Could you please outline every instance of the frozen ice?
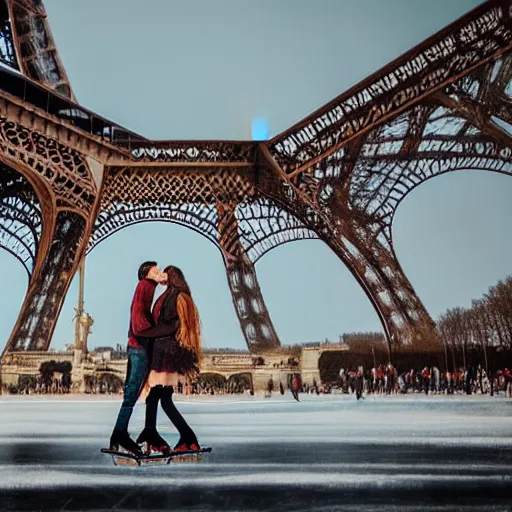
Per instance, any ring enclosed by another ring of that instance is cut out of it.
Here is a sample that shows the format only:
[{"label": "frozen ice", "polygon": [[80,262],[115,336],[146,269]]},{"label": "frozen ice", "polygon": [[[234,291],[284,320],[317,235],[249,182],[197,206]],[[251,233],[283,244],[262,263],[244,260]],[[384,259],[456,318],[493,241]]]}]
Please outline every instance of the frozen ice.
[{"label": "frozen ice", "polygon": [[[120,404],[120,397],[65,397],[53,400],[38,396],[0,397],[0,510],[117,510],[337,510],[508,510],[511,495],[512,443],[512,401],[504,397],[460,396],[368,396],[358,403],[353,396],[301,395],[301,403],[276,393],[272,398],[229,396],[177,397],[177,405],[196,432],[202,445],[213,447],[213,453],[204,455],[200,461],[139,468],[114,467],[110,457],[98,451],[107,444]],[[159,430],[171,445],[177,441],[177,433],[159,410]],[[136,436],[144,424],[144,404],[138,403],[130,425],[130,432]]]}]

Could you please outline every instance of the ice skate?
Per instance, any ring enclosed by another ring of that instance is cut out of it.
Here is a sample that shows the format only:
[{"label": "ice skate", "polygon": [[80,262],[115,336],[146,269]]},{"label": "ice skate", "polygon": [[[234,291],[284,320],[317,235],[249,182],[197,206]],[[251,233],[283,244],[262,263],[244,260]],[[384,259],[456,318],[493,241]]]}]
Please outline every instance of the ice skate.
[{"label": "ice skate", "polygon": [[132,440],[127,431],[128,430],[114,430],[110,439],[110,450],[114,450],[120,452],[125,451],[134,455],[138,457],[142,456],[142,452],[140,448],[136,442]]},{"label": "ice skate", "polygon": [[137,439],[137,443],[143,445],[143,450],[146,455],[150,455],[155,452],[159,452],[165,455],[171,454],[171,449],[169,445],[161,436],[155,428],[145,427]]}]

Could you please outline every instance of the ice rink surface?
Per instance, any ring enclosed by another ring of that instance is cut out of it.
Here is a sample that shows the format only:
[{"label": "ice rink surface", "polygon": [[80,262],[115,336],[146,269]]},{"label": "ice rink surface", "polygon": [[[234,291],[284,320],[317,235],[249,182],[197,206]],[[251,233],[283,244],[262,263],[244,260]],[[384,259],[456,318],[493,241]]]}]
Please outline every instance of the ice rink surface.
[{"label": "ice rink surface", "polygon": [[[245,511],[386,511],[512,511],[512,400],[503,397],[431,396],[418,395],[383,397],[369,396],[358,402],[351,396],[302,396],[299,404],[288,394],[271,398],[230,396],[176,397],[178,406],[195,430],[203,446],[212,446],[214,450],[199,461],[140,468],[115,467],[110,456],[98,452],[107,444],[121,398],[43,399],[39,397],[0,397],[0,511],[144,510]],[[130,430],[135,436],[143,428],[144,406],[141,402],[135,408]],[[159,410],[160,432],[171,445],[177,441],[176,433]]]}]

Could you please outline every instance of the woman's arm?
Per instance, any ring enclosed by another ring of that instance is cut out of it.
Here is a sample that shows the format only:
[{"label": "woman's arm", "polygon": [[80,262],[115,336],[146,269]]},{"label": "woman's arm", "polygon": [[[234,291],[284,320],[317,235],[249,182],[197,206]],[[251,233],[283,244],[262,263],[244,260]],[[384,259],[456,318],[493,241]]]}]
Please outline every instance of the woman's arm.
[{"label": "woman's arm", "polygon": [[176,307],[171,295],[169,295],[164,300],[159,316],[159,320],[156,326],[140,331],[137,334],[143,337],[147,337],[152,338],[164,336],[174,335],[179,327],[179,319],[176,313]]},{"label": "woman's arm", "polygon": [[170,323],[160,323],[153,327],[149,329],[142,331],[138,331],[137,335],[143,337],[148,338],[152,338],[173,335],[177,331],[179,323],[178,318],[176,320]]}]

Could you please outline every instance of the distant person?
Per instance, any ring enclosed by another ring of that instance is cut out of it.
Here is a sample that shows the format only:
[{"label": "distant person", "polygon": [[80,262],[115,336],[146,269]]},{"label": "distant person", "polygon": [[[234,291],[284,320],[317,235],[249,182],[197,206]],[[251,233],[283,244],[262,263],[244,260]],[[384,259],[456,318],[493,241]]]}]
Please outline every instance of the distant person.
[{"label": "distant person", "polygon": [[274,388],[274,384],[272,379],[271,377],[267,383],[267,389],[265,395],[266,398],[270,398],[272,394],[272,392]]},{"label": "distant person", "polygon": [[398,380],[399,392],[402,394],[407,394],[407,390],[406,383],[404,379],[404,375],[403,374],[399,374],[398,376]]},{"label": "distant person", "polygon": [[435,366],[432,369],[432,374],[433,384],[434,390],[436,394],[440,392],[441,376],[440,370]]},{"label": "distant person", "polygon": [[453,377],[452,373],[448,370],[446,372],[446,382],[447,394],[452,394],[454,393],[453,382]]},{"label": "distant person", "polygon": [[[146,261],[138,269],[138,283],[135,290],[130,309],[130,321],[128,335],[128,345],[127,349],[128,361],[127,371],[124,386],[124,397],[110,441],[110,448],[114,450],[124,449],[137,455],[141,455],[140,447],[130,438],[128,431],[128,426],[134,407],[147,375],[152,341],[148,339],[146,331],[155,325],[151,313],[151,308],[157,283],[165,281],[167,277],[160,272],[155,261]],[[162,334],[166,329],[154,335]]]},{"label": "distant person", "polygon": [[471,365],[470,365],[466,372],[464,385],[466,394],[471,396],[472,392],[472,387],[474,380],[475,368]]},{"label": "distant person", "polygon": [[298,395],[300,390],[301,384],[301,383],[300,379],[298,375],[295,375],[293,379],[292,384],[291,390],[293,398],[297,401],[299,401],[299,397]]},{"label": "distant person", "polygon": [[[148,444],[149,448],[165,453],[170,451],[169,445],[161,438],[156,429],[157,411],[159,402],[168,417],[180,434],[180,438],[172,451],[200,451],[200,446],[194,432],[177,409],[172,399],[174,388],[183,379],[188,382],[199,374],[199,360],[201,349],[200,319],[188,285],[181,270],[174,266],[169,266],[164,269],[164,273],[167,277],[167,289],[156,302],[153,308],[153,317],[156,323],[155,331],[161,328],[169,328],[168,334],[155,340],[147,383],[146,414],[145,426],[137,441]],[[211,393],[215,393],[212,386]]]},{"label": "distant person", "polygon": [[363,390],[364,370],[363,366],[359,366],[356,374],[354,384],[354,388],[356,395],[356,399],[359,400],[362,398],[364,399],[363,394],[362,396]]},{"label": "distant person", "polygon": [[423,380],[423,384],[425,395],[428,395],[430,384],[430,371],[428,367],[424,367],[424,368],[421,374]]},{"label": "distant person", "polygon": [[386,394],[389,395],[393,392],[395,391],[395,376],[396,372],[391,362],[389,362],[385,370],[386,384],[385,389],[386,387]]},{"label": "distant person", "polygon": [[319,387],[316,381],[316,379],[313,379],[313,388],[316,394],[318,395],[320,394],[319,391]]}]

